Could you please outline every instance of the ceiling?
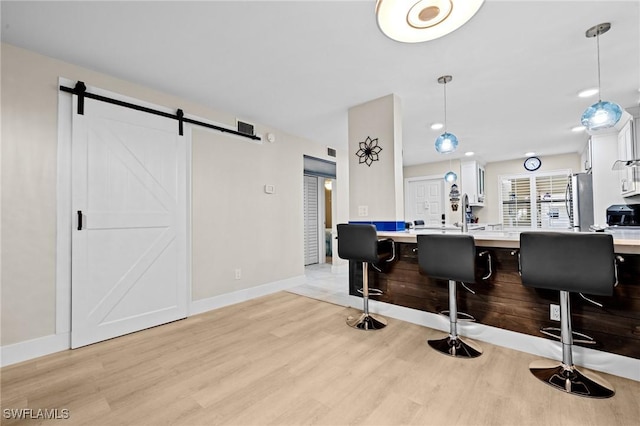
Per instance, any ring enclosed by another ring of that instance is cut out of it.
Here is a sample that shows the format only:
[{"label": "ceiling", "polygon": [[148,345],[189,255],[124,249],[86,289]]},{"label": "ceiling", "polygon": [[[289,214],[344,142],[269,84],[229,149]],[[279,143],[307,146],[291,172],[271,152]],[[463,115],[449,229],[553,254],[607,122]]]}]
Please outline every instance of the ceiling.
[{"label": "ceiling", "polygon": [[[376,25],[374,0],[346,1],[299,1],[101,2],[87,1],[1,2],[2,41],[228,112],[246,121],[261,123],[337,148],[347,148],[348,108],[394,92],[402,101],[404,164],[409,165],[461,158],[465,151],[473,151],[487,162],[523,158],[526,151],[534,151],[540,156],[581,151],[588,135],[570,132],[587,106],[597,101],[597,96],[585,100],[577,97],[579,90],[597,86],[596,39],[584,37],[586,29],[601,22],[610,22],[613,28],[600,38],[603,99],[636,109],[640,101],[640,1],[494,1],[488,0],[465,26],[435,41],[413,44],[398,43],[384,36]],[[443,86],[437,83],[438,76],[450,73],[454,80],[447,85],[447,128],[461,140],[458,152],[444,156],[435,152],[434,141],[440,132],[429,128],[433,122],[443,122]]]}]

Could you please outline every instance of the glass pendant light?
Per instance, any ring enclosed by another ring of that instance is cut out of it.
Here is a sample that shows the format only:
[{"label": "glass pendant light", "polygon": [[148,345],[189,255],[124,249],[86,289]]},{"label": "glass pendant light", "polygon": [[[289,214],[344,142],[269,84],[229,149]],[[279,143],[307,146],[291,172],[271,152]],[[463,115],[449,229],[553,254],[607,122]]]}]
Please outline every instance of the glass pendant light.
[{"label": "glass pendant light", "polygon": [[452,76],[446,75],[438,78],[438,83],[443,84],[444,88],[444,132],[436,139],[435,146],[436,151],[443,154],[453,153],[457,148],[458,144],[458,138],[454,134],[447,132],[446,105],[446,84],[452,81]]},{"label": "glass pendant light", "polygon": [[457,179],[457,175],[455,172],[451,171],[448,171],[444,176],[445,181],[451,184],[453,184]]},{"label": "glass pendant light", "polygon": [[581,124],[591,131],[604,129],[612,127],[619,121],[622,115],[622,109],[618,104],[607,101],[602,101],[601,90],[599,40],[599,36],[607,32],[611,27],[611,23],[603,23],[588,29],[585,34],[587,38],[595,37],[597,46],[598,80],[598,85],[599,101],[586,109],[581,118]]},{"label": "glass pendant light", "polygon": [[450,158],[450,168],[449,166],[450,172],[449,170],[446,174],[445,172],[444,179],[445,181],[450,184],[454,184],[457,180],[457,175],[456,173],[452,171],[452,161]]}]

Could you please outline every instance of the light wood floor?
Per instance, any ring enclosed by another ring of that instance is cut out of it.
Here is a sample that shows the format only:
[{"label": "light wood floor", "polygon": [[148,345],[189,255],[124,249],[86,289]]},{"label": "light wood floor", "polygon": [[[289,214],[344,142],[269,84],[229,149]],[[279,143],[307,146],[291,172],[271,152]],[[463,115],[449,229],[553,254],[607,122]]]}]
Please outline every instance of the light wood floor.
[{"label": "light wood floor", "polygon": [[[640,382],[602,374],[616,389],[616,396],[606,400],[596,400],[567,395],[537,381],[528,371],[528,364],[538,357],[480,342],[485,354],[473,360],[453,359],[435,352],[426,345],[426,339],[442,336],[441,332],[391,319],[387,328],[371,333],[348,328],[344,321],[354,310],[283,292],[72,351],[66,351],[1,369],[1,408],[67,408],[71,419],[39,422],[43,424],[138,425],[178,424],[183,425],[301,425],[305,424],[334,425],[352,424],[381,425],[415,424],[420,425],[638,425],[640,421]],[[1,424],[15,424],[20,422],[3,419]]]}]

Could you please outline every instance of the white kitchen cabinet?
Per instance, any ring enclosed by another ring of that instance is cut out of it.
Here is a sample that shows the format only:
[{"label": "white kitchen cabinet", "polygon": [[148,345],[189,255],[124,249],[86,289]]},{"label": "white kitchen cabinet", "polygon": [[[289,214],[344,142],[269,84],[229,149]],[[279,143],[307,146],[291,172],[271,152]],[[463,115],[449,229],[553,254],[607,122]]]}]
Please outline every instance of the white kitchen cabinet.
[{"label": "white kitchen cabinet", "polygon": [[[634,129],[634,120],[629,120],[618,134],[618,160],[625,161],[636,159],[640,154],[635,138]],[[630,197],[640,194],[640,174],[638,168],[627,167],[623,167],[617,170],[620,192],[623,197]]]},{"label": "white kitchen cabinet", "polygon": [[470,206],[476,206],[480,207],[484,206],[485,200],[485,165],[478,161],[475,160],[471,161],[461,162],[461,194],[468,194]]}]

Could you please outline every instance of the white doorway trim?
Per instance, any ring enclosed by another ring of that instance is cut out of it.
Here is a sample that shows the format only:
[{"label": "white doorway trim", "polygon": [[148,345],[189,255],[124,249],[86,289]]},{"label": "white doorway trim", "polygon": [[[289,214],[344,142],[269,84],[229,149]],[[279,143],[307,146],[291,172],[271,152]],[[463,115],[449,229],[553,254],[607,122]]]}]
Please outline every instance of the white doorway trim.
[{"label": "white doorway trim", "polygon": [[325,193],[325,189],[324,184],[325,178],[321,177],[317,177],[318,187],[318,253],[319,255],[318,260],[318,264],[322,264],[326,263],[326,241],[325,237],[326,221],[326,212]]},{"label": "white doorway trim", "polygon": [[[57,335],[67,335],[68,347],[71,347],[70,337],[71,325],[71,244],[72,216],[71,169],[72,101],[72,95],[60,91],[58,95],[58,138],[57,161],[56,255],[56,324],[55,329]],[[191,225],[192,143],[191,139],[192,131],[192,126],[185,123],[184,132],[187,154],[186,175],[186,183],[187,187],[185,204],[186,216],[187,274],[187,316],[191,310],[191,295],[192,279],[191,261],[192,257],[191,248]],[[93,93],[136,104],[173,114],[175,110],[94,87],[87,87],[87,90]],[[60,77],[57,84],[72,87],[76,81]],[[176,121],[176,132],[178,126]]]},{"label": "white doorway trim", "polygon": [[[405,216],[407,211],[409,211],[407,204],[409,198],[407,195],[409,188],[409,183],[412,182],[427,180],[442,180],[443,184],[442,199],[442,204],[445,216],[445,219],[447,223],[450,221],[450,210],[449,205],[447,202],[448,193],[448,189],[444,183],[444,179],[443,175],[428,175],[424,176],[420,176],[407,178],[404,179],[404,184]],[[406,222],[406,216],[405,219]]]}]

